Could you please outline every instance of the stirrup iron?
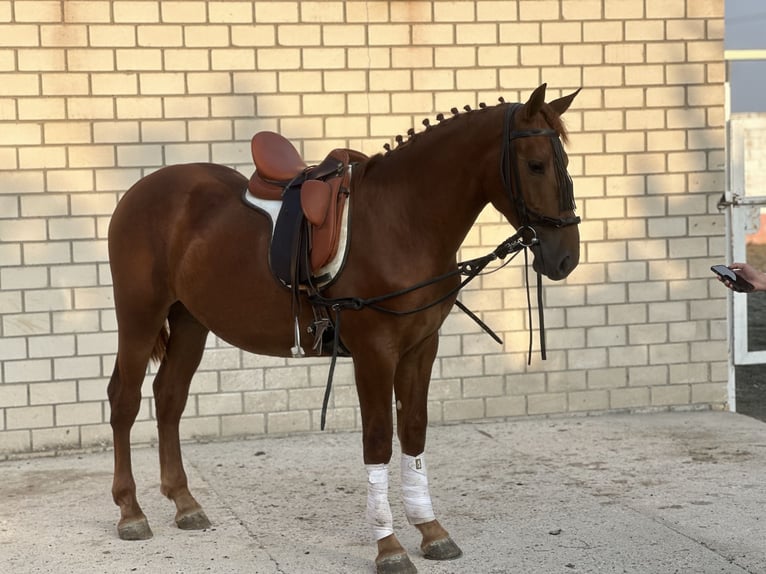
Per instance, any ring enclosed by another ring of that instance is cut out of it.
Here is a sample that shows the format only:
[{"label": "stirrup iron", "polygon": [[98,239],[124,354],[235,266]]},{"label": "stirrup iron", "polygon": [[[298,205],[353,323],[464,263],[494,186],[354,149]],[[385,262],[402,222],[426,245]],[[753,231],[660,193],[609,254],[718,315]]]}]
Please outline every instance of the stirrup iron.
[{"label": "stirrup iron", "polygon": [[298,317],[295,317],[294,332],[294,345],[291,349],[292,357],[295,358],[300,358],[305,357],[305,353],[301,347],[300,334],[300,326],[299,322]]}]

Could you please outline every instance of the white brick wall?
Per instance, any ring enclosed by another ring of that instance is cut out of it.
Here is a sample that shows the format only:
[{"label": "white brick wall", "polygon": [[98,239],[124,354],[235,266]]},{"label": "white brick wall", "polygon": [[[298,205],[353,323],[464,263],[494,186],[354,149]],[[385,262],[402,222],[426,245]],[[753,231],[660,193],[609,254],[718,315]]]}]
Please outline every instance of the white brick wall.
[{"label": "white brick wall", "polygon": [[[482,101],[523,100],[540,82],[548,82],[550,97],[584,87],[566,119],[571,131],[570,164],[583,221],[581,265],[565,283],[546,283],[549,360],[526,365],[525,297],[519,265],[477,281],[462,296],[505,340],[503,348],[494,344],[463,316],[453,315],[445,324],[431,392],[430,415],[433,422],[571,412],[724,405],[726,352],[724,296],[706,269],[723,256],[723,223],[713,204],[723,185],[723,0],[502,0],[409,2],[299,1],[0,0],[0,458],[14,452],[90,446],[110,442],[106,385],[113,366],[116,338],[105,239],[110,214],[120,195],[134,180],[164,164],[198,160],[224,163],[251,174],[248,142],[255,130],[277,130],[292,139],[309,161],[319,160],[332,147],[347,146],[371,154],[427,116]],[[247,355],[211,337],[182,425],[183,437],[317,430],[327,360],[298,361]],[[360,426],[350,363],[340,361],[328,421],[331,429]],[[466,241],[463,257],[485,253],[509,233],[500,216],[488,209]],[[133,440],[154,441],[153,406],[149,376]]]}]

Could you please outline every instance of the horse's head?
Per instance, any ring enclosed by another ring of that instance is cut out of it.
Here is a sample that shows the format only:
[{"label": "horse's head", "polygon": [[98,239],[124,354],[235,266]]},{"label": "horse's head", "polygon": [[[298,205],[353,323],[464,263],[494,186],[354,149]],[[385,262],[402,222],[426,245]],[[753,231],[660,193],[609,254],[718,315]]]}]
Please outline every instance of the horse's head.
[{"label": "horse's head", "polygon": [[535,269],[553,280],[563,279],[577,266],[579,259],[579,219],[574,213],[575,208],[571,178],[567,172],[568,159],[560,140],[566,141],[566,132],[560,119],[579,91],[548,103],[544,102],[546,85],[543,84],[534,91],[525,104],[513,104],[507,108],[502,146],[502,169],[503,189],[501,194],[491,200],[493,205],[507,217],[532,247]]}]

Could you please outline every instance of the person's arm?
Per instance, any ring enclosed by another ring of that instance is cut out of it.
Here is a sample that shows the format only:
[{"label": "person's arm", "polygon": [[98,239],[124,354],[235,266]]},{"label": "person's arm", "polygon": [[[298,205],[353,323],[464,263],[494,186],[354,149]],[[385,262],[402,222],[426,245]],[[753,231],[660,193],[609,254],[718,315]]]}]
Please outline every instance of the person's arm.
[{"label": "person's arm", "polygon": [[[766,291],[766,273],[760,271],[751,265],[744,263],[735,262],[728,266],[729,268],[753,285],[756,291]],[[732,288],[728,281],[723,281],[727,287]]]}]

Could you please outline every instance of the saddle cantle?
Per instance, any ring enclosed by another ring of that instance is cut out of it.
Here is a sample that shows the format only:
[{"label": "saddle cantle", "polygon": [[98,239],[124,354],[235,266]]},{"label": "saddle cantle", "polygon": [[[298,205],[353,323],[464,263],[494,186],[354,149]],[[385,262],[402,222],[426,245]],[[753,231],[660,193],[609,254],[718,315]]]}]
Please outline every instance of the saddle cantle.
[{"label": "saddle cantle", "polygon": [[254,196],[264,199],[281,199],[282,192],[290,181],[309,168],[293,145],[285,138],[279,134],[269,131],[263,131],[256,134],[251,141],[251,151],[256,170],[249,182],[249,189]]},{"label": "saddle cantle", "polygon": [[319,272],[337,253],[340,238],[342,217],[350,189],[351,167],[354,163],[366,161],[367,156],[353,150],[335,149],[318,165],[309,167],[292,144],[279,134],[265,130],[252,137],[251,148],[256,170],[250,179],[248,189],[253,196],[261,199],[282,201],[282,206],[276,220],[270,253],[270,263],[277,278],[286,285],[302,284]]}]

